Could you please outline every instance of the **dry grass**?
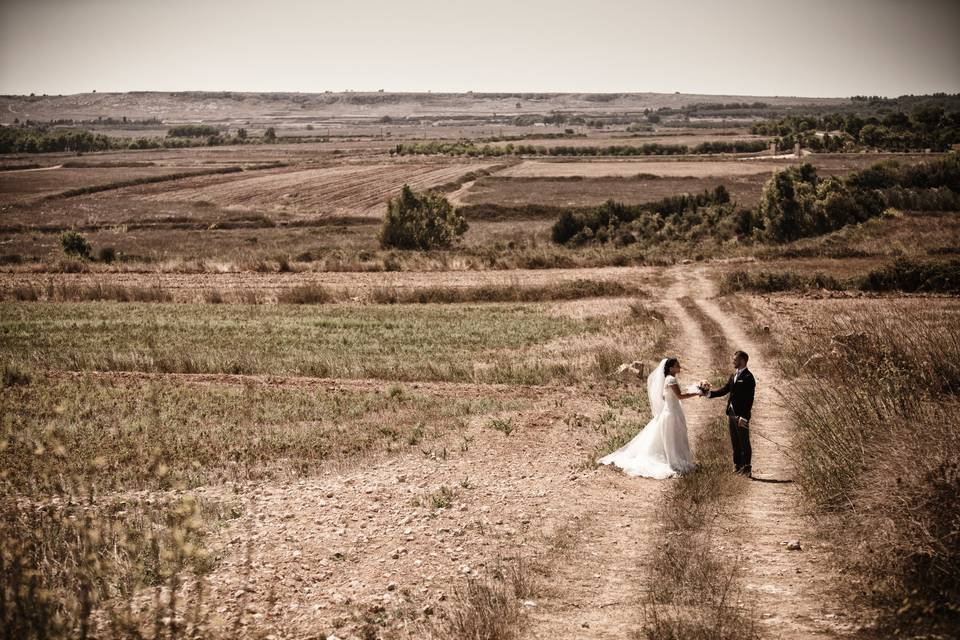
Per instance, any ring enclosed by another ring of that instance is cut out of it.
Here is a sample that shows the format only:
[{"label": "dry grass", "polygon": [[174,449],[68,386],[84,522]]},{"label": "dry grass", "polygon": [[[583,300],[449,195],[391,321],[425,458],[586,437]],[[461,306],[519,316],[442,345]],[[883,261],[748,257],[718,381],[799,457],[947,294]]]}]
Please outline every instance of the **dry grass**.
[{"label": "dry grass", "polygon": [[775,272],[761,271],[755,273],[743,270],[723,273],[720,279],[719,292],[724,295],[743,291],[759,293],[768,293],[790,291],[831,290],[835,291],[847,289],[846,285],[834,277],[820,273],[810,275],[786,271]]},{"label": "dry grass", "polygon": [[515,564],[507,565],[488,577],[469,577],[463,585],[458,585],[454,591],[451,604],[445,608],[435,626],[433,636],[439,638],[456,638],[486,640],[511,640],[519,638],[526,624],[522,610],[522,602],[528,595],[529,590],[526,569],[518,558]]},{"label": "dry grass", "polygon": [[[205,548],[204,539],[220,521],[239,516],[241,507],[211,500],[198,501],[188,496],[163,500],[99,499],[88,485],[63,473],[59,464],[68,454],[64,448],[45,449],[39,442],[28,456],[44,462],[34,482],[60,485],[55,497],[36,494],[28,498],[11,491],[6,466],[0,487],[0,625],[9,638],[41,638],[136,637],[156,639],[201,633],[207,624],[199,609],[202,598],[197,588],[183,590],[184,583],[197,584],[219,561]],[[155,595],[150,603],[135,604],[139,590],[152,589]],[[191,592],[191,607],[183,606],[180,597]]]},{"label": "dry grass", "polygon": [[68,283],[55,283],[51,281],[42,286],[30,283],[21,284],[14,287],[11,293],[14,300],[21,301],[74,302],[95,301],[138,302],[170,302],[174,299],[172,293],[158,285],[153,286],[119,285],[103,284],[83,285]]},{"label": "dry grass", "polygon": [[960,392],[960,343],[955,328],[955,313],[924,309],[921,305],[889,307],[884,302],[822,319],[784,342],[782,368],[794,381],[794,392],[785,398],[798,426],[798,481],[805,497],[836,526],[831,531],[838,544],[838,556],[856,575],[845,594],[853,601],[864,600],[879,610],[885,632],[941,633],[960,624],[960,523],[956,518],[960,510],[960,414],[957,397]]},{"label": "dry grass", "polygon": [[402,289],[390,289],[382,288],[374,289],[370,294],[370,299],[380,304],[415,303],[419,304],[436,303],[444,304],[476,302],[534,302],[568,300],[599,297],[628,297],[646,294],[643,289],[636,286],[626,285],[616,281],[601,281],[581,279],[547,285],[533,286],[509,285],[490,285],[470,287],[425,287]]},{"label": "dry grass", "polygon": [[512,406],[507,400],[476,398],[452,399],[401,391],[392,394],[371,392],[318,392],[312,389],[261,384],[189,384],[176,380],[105,379],[86,375],[51,380],[36,374],[0,391],[0,408],[13,419],[2,430],[4,446],[0,453],[8,487],[26,495],[60,491],[61,484],[43,485],[51,459],[35,457],[32,452],[67,451],[56,464],[63,478],[78,478],[98,491],[137,489],[183,489],[219,483],[292,479],[315,473],[330,462],[374,452],[396,453],[461,427],[466,419]]}]

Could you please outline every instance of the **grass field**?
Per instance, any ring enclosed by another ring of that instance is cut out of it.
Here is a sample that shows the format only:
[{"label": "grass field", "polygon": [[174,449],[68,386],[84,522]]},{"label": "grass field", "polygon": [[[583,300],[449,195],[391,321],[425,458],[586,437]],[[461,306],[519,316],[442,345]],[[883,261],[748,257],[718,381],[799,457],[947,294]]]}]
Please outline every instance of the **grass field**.
[{"label": "grass field", "polygon": [[29,366],[77,371],[135,371],[173,373],[261,374],[411,380],[529,383],[565,382],[608,373],[603,367],[621,360],[620,340],[634,332],[629,317],[575,320],[547,314],[537,305],[306,307],[295,306],[197,305],[90,303],[47,305],[6,303],[2,306],[3,358]]}]

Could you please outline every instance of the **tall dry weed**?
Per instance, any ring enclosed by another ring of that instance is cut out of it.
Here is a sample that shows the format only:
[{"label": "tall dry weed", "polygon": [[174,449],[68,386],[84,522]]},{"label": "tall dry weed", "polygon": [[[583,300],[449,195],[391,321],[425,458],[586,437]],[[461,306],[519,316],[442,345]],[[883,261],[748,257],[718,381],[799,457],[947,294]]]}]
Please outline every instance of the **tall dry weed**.
[{"label": "tall dry weed", "polygon": [[960,446],[960,340],[947,311],[926,310],[916,305],[856,310],[827,320],[789,341],[783,350],[782,369],[796,381],[785,399],[797,426],[798,482],[805,498],[835,523],[841,558],[849,564],[856,577],[850,597],[861,597],[877,607],[892,630],[960,629]]}]

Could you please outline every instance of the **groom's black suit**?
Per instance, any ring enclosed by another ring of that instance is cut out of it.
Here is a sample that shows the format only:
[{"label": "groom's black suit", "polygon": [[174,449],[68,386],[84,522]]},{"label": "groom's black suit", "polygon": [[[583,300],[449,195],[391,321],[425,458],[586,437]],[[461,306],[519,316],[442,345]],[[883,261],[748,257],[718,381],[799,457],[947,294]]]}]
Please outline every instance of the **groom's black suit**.
[{"label": "groom's black suit", "polygon": [[750,473],[752,452],[749,439],[749,427],[740,426],[739,418],[750,420],[755,393],[756,383],[752,373],[745,367],[738,373],[731,375],[725,386],[709,393],[710,398],[721,397],[730,393],[730,398],[726,410],[733,449],[734,464],[737,471]]}]

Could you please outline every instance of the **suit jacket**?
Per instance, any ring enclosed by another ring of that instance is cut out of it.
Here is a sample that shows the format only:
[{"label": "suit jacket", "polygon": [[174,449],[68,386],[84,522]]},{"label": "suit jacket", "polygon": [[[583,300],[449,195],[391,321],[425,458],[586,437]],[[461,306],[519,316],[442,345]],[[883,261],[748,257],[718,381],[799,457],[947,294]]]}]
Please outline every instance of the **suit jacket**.
[{"label": "suit jacket", "polygon": [[709,397],[713,398],[731,394],[726,410],[727,415],[742,417],[750,421],[756,386],[756,381],[749,369],[745,368],[734,384],[734,373],[729,378],[725,386],[710,392]]}]

